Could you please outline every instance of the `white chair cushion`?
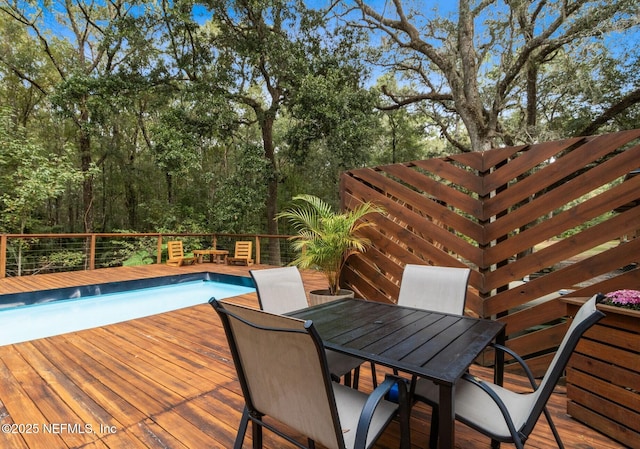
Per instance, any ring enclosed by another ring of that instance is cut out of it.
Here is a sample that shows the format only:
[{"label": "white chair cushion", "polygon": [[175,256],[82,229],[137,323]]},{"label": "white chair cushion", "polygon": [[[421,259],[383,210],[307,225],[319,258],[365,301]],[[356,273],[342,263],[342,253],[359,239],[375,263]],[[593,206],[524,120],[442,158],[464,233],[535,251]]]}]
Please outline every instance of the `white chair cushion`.
[{"label": "white chair cushion", "polygon": [[[358,421],[363,408],[368,398],[367,394],[340,384],[334,383],[334,391],[337,408],[346,448],[350,449],[354,447]],[[387,424],[394,416],[398,408],[397,404],[384,400],[382,400],[376,409],[369,430],[367,437],[367,448],[373,444],[379,435],[385,428]]]},{"label": "white chair cushion", "polygon": [[[509,439],[511,435],[501,412],[496,404],[487,393],[469,381],[462,379],[455,386],[455,411],[460,420],[480,428],[485,429],[492,434]],[[536,393],[516,393],[489,382],[483,382],[488,386],[499,396],[506,406],[517,430],[523,426],[530,415],[536,398]],[[418,379],[416,386],[415,394],[434,404],[438,404],[439,388],[432,382],[425,379]]]}]

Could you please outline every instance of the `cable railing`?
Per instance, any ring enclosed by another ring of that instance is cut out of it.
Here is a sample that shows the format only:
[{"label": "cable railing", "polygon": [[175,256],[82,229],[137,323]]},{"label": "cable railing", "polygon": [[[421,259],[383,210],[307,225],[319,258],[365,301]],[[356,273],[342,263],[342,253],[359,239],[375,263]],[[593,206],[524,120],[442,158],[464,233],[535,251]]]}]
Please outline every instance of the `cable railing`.
[{"label": "cable railing", "polygon": [[[186,253],[199,249],[224,249],[233,254],[235,240],[252,240],[254,249],[254,260],[256,264],[285,265],[296,257],[291,248],[288,235],[200,233],[67,233],[65,234],[0,234],[0,278],[32,275],[44,273],[90,270],[100,268],[165,263],[167,256],[166,243],[171,240],[182,240]],[[274,246],[273,241],[279,242]]]}]

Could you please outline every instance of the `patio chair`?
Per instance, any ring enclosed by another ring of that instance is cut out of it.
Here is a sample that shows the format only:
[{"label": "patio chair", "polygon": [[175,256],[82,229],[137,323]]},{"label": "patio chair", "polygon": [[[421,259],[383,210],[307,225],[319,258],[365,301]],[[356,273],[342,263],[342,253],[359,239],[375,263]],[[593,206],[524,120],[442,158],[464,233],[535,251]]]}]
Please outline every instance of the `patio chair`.
[{"label": "patio chair", "polygon": [[[533,392],[529,393],[516,393],[495,384],[467,374],[455,385],[455,403],[456,419],[490,437],[494,443],[505,442],[514,443],[517,448],[522,449],[526,440],[533,430],[541,414],[544,413],[559,448],[564,448],[556,428],[546,407],[547,402],[564,370],[573,351],[584,332],[605,316],[602,312],[596,309],[596,303],[599,298],[597,294],[584,304],[575,315],[541,383],[537,385],[532,373],[524,360],[513,351],[503,346],[494,345],[496,350],[503,351],[513,357],[522,367],[528,376]],[[416,394],[429,399],[433,404],[438,402],[438,389],[433,383],[419,378],[416,388]],[[436,435],[430,442],[437,441],[437,428],[432,425],[431,435]]]},{"label": "patio chair", "polygon": [[[309,307],[302,278],[298,269],[292,266],[249,271],[256,287],[260,308],[268,313],[284,314]],[[360,366],[363,360],[333,351],[327,350],[326,356],[331,374],[339,380],[344,375],[344,383],[356,389],[358,388]],[[378,382],[374,380],[374,388]]]},{"label": "patio chair", "polygon": [[[242,447],[248,424],[252,421],[253,449],[262,448],[262,428],[264,427],[300,448],[314,447],[317,442],[330,449],[369,449],[392,419],[399,414],[401,429],[401,448],[410,448],[409,414],[406,389],[401,386],[399,404],[385,400],[384,396],[399,379],[389,375],[382,384],[369,395],[337,383],[331,380],[321,339],[311,321],[304,321],[212,299],[210,303],[220,316],[231,351],[244,398],[245,404],[234,447],[238,449]],[[293,431],[308,438],[308,446],[304,446],[290,435]],[[282,431],[279,424],[284,424],[290,431]]]},{"label": "patio chair", "polygon": [[232,265],[253,265],[253,259],[251,258],[252,252],[252,241],[236,241],[235,246],[234,257],[227,257],[227,264]]},{"label": "patio chair", "polygon": [[446,267],[423,265],[407,264],[404,268],[398,299],[398,305],[412,307],[444,313],[463,315],[470,272],[469,268]]},{"label": "patio chair", "polygon": [[[470,269],[466,268],[433,266],[429,265],[405,264],[397,304],[404,306],[458,315],[463,315],[465,306]],[[433,406],[432,421],[432,428],[437,428],[439,421],[438,404],[416,391],[416,387],[418,380],[416,376],[412,376],[411,385],[411,394],[413,399]],[[437,437],[437,433],[431,431],[430,447],[434,447]]]},{"label": "patio chair", "polygon": [[181,241],[168,241],[167,244],[168,258],[165,264],[172,266],[181,266],[185,264],[191,264],[195,263],[196,259],[195,257],[184,257],[183,242]]}]

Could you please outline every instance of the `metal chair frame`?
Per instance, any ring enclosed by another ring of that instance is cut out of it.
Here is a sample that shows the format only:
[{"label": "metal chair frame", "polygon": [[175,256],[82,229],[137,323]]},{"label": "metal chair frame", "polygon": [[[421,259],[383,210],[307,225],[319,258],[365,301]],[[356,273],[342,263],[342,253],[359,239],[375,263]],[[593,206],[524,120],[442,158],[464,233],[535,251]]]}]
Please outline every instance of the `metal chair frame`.
[{"label": "metal chair frame", "polygon": [[[319,363],[322,369],[322,380],[328,401],[337,449],[347,449],[345,443],[335,396],[334,387],[347,388],[332,382],[322,341],[311,321],[305,321],[301,327],[278,327],[264,326],[251,321],[240,315],[247,310],[260,314],[268,314],[265,312],[226,303],[221,303],[213,298],[208,302],[220,316],[237,372],[238,378],[245,401],[245,405],[234,446],[234,449],[241,449],[250,420],[252,424],[253,449],[262,448],[262,429],[266,428],[299,448],[313,449],[316,443],[310,438],[306,446],[285,433],[274,425],[264,420],[265,413],[259,410],[255,405],[243,361],[242,355],[237,343],[232,321],[235,320],[247,326],[257,333],[280,333],[303,334],[312,340]],[[375,438],[367,447],[367,441],[371,423],[377,409],[393,386],[398,384],[399,392],[399,401],[395,412],[399,416],[401,429],[401,448],[409,449],[410,443],[408,396],[404,383],[398,378],[388,375],[383,383],[368,396],[360,415],[356,430],[354,449],[367,449],[373,445]],[[301,320],[279,316],[284,319],[300,326]],[[366,393],[348,389],[364,398]],[[271,416],[274,420],[279,420],[279,416]],[[265,372],[265,377],[270,374]]]},{"label": "metal chair frame", "polygon": [[[601,300],[604,296],[596,295],[586,302],[577,313],[562,342],[541,383],[537,384],[532,372],[523,358],[509,348],[499,345],[492,345],[496,350],[509,354],[524,369],[533,390],[533,394],[537,395],[524,424],[516,428],[511,412],[498,393],[492,387],[492,383],[484,381],[467,373],[463,377],[463,382],[468,382],[486,393],[491,400],[496,404],[509,431],[509,436],[497,434],[483,427],[472,420],[458,414],[456,418],[470,427],[492,438],[492,447],[498,448],[501,442],[513,443],[518,449],[523,449],[526,441],[538,422],[540,415],[544,413],[559,448],[564,448],[559,434],[546,405],[552,393],[581,337],[588,329],[605,316],[601,311],[596,309],[596,303]],[[430,443],[430,448],[435,449],[437,440],[437,427],[432,424],[432,429]],[[431,402],[437,403],[436,396],[431,389]],[[437,414],[437,404],[434,408],[434,414]]]}]

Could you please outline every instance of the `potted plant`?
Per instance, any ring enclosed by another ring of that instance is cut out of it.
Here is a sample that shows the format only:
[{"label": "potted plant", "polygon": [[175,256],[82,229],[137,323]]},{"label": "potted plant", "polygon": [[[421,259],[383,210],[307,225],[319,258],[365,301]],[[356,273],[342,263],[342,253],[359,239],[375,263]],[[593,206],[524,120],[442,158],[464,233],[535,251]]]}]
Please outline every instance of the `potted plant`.
[{"label": "potted plant", "polygon": [[372,222],[361,220],[366,215],[372,213],[379,213],[384,212],[381,208],[369,202],[361,204],[353,210],[342,213],[337,213],[324,201],[314,195],[298,195],[292,199],[298,204],[278,214],[276,218],[283,218],[289,220],[298,235],[292,237],[294,250],[299,251],[299,256],[291,263],[303,269],[313,268],[321,271],[325,276],[328,282],[328,289],[310,292],[310,301],[311,305],[340,297],[349,296],[353,297],[353,291],[340,289],[341,273],[345,262],[349,256],[355,253],[365,251],[370,244],[368,239],[358,235],[358,231],[366,227],[376,225]]},{"label": "potted plant", "polygon": [[[606,293],[598,307],[606,316],[584,335],[571,358],[567,368],[567,410],[570,415],[629,447],[640,448],[640,335],[640,291],[627,289]],[[585,300],[577,298],[567,298],[568,311],[571,316]]]}]

